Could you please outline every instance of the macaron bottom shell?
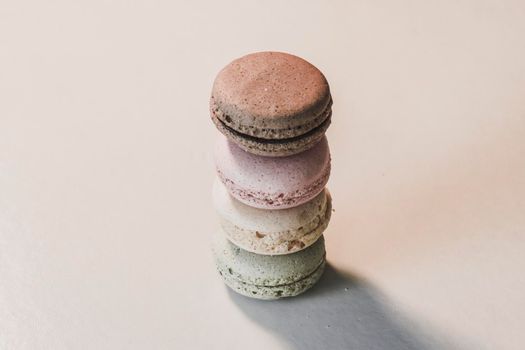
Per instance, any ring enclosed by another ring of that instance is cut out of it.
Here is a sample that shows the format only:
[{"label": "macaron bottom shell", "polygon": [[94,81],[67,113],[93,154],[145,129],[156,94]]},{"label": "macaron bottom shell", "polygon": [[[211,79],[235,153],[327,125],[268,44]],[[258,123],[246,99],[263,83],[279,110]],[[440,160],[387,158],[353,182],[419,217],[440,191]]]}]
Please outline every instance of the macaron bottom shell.
[{"label": "macaron bottom shell", "polygon": [[326,262],[324,259],[317,269],[309,275],[298,281],[289,284],[276,286],[271,286],[255,285],[243,282],[233,278],[229,272],[225,271],[218,267],[217,268],[225,283],[229,288],[238,293],[247,297],[263,300],[274,300],[286,297],[292,297],[303,293],[315,285],[322,275],[325,268]]}]

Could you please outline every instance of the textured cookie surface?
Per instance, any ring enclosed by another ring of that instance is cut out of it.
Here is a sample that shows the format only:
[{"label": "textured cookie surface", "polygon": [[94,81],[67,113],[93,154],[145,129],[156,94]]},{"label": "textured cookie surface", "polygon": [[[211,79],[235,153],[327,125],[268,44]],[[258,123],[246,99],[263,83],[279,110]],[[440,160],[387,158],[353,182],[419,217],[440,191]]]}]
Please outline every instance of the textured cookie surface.
[{"label": "textured cookie surface", "polygon": [[307,149],[319,141],[330,124],[332,103],[329,86],[324,76],[316,67],[299,57],[281,52],[259,52],[236,59],[220,71],[214,82],[210,102],[210,109],[212,120],[220,131],[245,150],[261,155],[282,156],[298,153]]},{"label": "textured cookie surface", "polygon": [[325,251],[324,240],[322,236],[311,246],[298,252],[285,255],[271,256],[255,254],[244,250],[236,246],[226,239],[223,232],[218,232],[213,237],[212,246],[218,271],[227,285],[231,288],[240,293],[251,297],[263,299],[272,299],[300,294],[315,284],[322,273],[325,261]]},{"label": "textured cookie surface", "polygon": [[220,218],[221,225],[228,239],[245,250],[259,254],[269,255],[290,254],[306,248],[315,242],[321,235],[328,225],[331,214],[331,200],[328,190],[324,190],[311,200],[299,206],[287,209],[270,210],[253,208],[244,204],[237,200],[228,193],[224,185],[217,180],[214,185],[213,192],[214,205]]},{"label": "textured cookie surface", "polygon": [[226,186],[231,195],[245,204],[258,208],[267,209],[282,209],[289,208],[303,204],[313,198],[322,191],[328,180],[330,172],[330,155],[328,143],[325,137],[313,147],[306,151],[295,155],[284,157],[263,157],[252,154],[241,149],[234,143],[223,137],[218,138],[215,155],[217,173],[220,179]]}]

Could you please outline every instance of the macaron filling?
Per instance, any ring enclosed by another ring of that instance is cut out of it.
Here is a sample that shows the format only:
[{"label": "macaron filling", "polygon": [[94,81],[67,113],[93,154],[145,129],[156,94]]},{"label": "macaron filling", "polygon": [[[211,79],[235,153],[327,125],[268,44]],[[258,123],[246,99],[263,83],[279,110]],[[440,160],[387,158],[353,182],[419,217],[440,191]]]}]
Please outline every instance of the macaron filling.
[{"label": "macaron filling", "polygon": [[302,139],[320,132],[327,129],[331,122],[331,112],[330,110],[328,116],[324,119],[322,123],[305,133],[297,136],[287,138],[275,139],[270,139],[262,138],[244,134],[234,129],[226,124],[221,120],[214,116],[213,121],[220,124],[218,126],[222,127],[232,134],[250,141],[262,144],[282,144],[291,143]]},{"label": "macaron filling", "polygon": [[[262,127],[238,121],[227,114],[219,107],[212,95],[210,106],[210,111],[214,122],[217,126],[221,126],[236,135],[254,141],[260,142],[281,143],[292,142],[312,134],[321,129],[326,129],[330,123],[327,123],[331,116],[332,110],[332,101],[331,96],[327,101],[326,105],[317,116],[308,122],[303,119],[296,122],[297,125],[293,125],[280,128],[278,127],[270,127],[266,126]],[[292,124],[290,120],[287,124]]]}]

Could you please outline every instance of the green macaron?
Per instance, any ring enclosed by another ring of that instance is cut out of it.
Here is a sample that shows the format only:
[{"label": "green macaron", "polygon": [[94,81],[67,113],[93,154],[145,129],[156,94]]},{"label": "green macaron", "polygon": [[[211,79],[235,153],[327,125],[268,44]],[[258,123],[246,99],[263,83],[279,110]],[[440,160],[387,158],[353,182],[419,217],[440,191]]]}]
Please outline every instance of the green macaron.
[{"label": "green macaron", "polygon": [[307,248],[298,252],[286,255],[272,256],[255,254],[242,249],[231,243],[225,236],[223,232],[219,231],[213,237],[212,246],[217,268],[226,285],[236,292],[248,297],[268,300],[299,295],[313,286],[320,278],[324,270],[326,255],[324,241],[322,236],[313,244]]}]

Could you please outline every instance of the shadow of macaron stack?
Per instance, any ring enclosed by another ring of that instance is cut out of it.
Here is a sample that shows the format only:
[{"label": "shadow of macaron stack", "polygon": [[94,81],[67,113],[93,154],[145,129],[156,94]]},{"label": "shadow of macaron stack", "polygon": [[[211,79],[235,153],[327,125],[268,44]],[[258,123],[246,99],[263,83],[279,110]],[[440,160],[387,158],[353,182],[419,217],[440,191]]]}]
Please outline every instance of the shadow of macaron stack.
[{"label": "shadow of macaron stack", "polygon": [[233,61],[220,71],[213,85],[210,103],[211,118],[220,132],[215,151],[217,178],[213,186],[214,205],[220,219],[221,227],[213,237],[213,251],[218,271],[227,285],[240,294],[259,299],[273,299],[298,295],[314,285],[323,273],[326,261],[323,233],[331,217],[331,196],[325,187],[330,174],[330,153],[325,133],[331,121],[331,98],[329,86],[323,74],[315,67],[299,57],[280,52],[260,52],[245,56]]}]

